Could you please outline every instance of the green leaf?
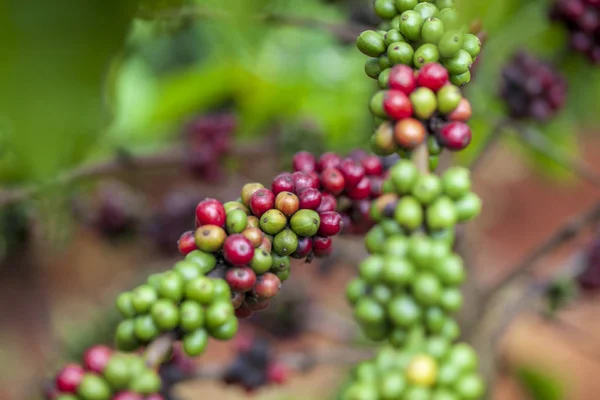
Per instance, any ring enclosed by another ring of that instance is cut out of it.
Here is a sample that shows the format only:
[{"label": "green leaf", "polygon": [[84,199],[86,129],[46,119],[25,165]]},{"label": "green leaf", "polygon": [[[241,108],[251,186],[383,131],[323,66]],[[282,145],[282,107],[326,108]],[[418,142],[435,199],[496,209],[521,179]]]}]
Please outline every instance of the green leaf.
[{"label": "green leaf", "polygon": [[532,400],[561,400],[565,399],[565,391],[562,383],[554,376],[546,372],[541,370],[537,367],[523,366],[516,371],[516,376],[521,386],[525,389]]}]

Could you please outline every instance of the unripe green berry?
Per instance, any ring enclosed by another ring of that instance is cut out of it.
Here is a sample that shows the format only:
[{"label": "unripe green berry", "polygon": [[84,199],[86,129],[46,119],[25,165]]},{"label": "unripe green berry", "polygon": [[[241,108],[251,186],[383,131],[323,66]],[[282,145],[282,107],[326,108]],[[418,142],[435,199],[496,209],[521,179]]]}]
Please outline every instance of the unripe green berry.
[{"label": "unripe green berry", "polygon": [[408,243],[408,247],[407,256],[415,265],[421,269],[429,268],[431,258],[432,242],[427,236],[420,234],[415,234],[410,237]]},{"label": "unripe green berry", "polygon": [[460,23],[460,19],[458,13],[455,9],[449,8],[445,8],[440,10],[440,12],[436,16],[441,19],[447,29],[452,29],[458,27]]},{"label": "unripe green berry", "polygon": [[158,327],[150,314],[142,315],[135,317],[135,322],[134,329],[136,338],[143,342],[148,342],[150,341],[159,335],[160,331]]},{"label": "unripe green berry", "polygon": [[365,245],[368,252],[372,254],[376,254],[382,252],[383,247],[385,240],[385,233],[380,226],[375,226],[371,228],[365,237]]},{"label": "unripe green berry", "polygon": [[391,179],[399,194],[406,194],[411,192],[413,187],[417,180],[419,173],[415,165],[411,162],[407,160],[400,161],[390,169],[390,175]]},{"label": "unripe green berry", "polygon": [[237,209],[229,212],[226,217],[226,229],[229,234],[241,233],[246,227],[248,218],[247,214],[241,210]]},{"label": "unripe green berry", "polygon": [[421,36],[421,30],[424,20],[418,12],[411,10],[402,13],[400,17],[401,19],[400,31],[404,37],[408,40],[412,41],[416,41],[420,40]]},{"label": "unripe green berry", "polygon": [[213,329],[219,327],[225,323],[234,316],[234,310],[232,305],[230,301],[219,300],[215,302],[206,308],[205,317],[205,323],[208,329]]},{"label": "unripe green berry", "polygon": [[421,226],[423,222],[423,211],[421,205],[414,197],[408,196],[404,196],[399,201],[394,214],[395,220],[404,228],[408,230],[414,230]]},{"label": "unripe green berry", "polygon": [[382,54],[378,59],[378,63],[382,70],[384,70],[389,68],[393,65],[386,54]]},{"label": "unripe green berry", "polygon": [[182,302],[180,306],[180,325],[181,329],[185,332],[192,332],[200,328],[204,325],[204,310],[202,306],[197,302],[192,300],[187,300]]},{"label": "unripe green berry", "polygon": [[403,236],[404,232],[400,225],[395,221],[391,219],[385,219],[381,221],[380,221],[378,225],[382,228],[387,238],[388,237],[397,235],[399,236]]},{"label": "unripe green berry", "polygon": [[403,376],[395,372],[388,372],[382,376],[379,385],[379,395],[382,400],[393,400],[397,399],[402,398],[402,395],[406,388],[406,382]]},{"label": "unripe green berry", "polygon": [[208,344],[208,332],[204,329],[197,329],[185,335],[184,336],[182,341],[183,349],[188,356],[192,357],[196,357],[202,354],[205,350]]},{"label": "unripe green berry", "polygon": [[385,256],[392,257],[400,258],[405,257],[408,247],[408,242],[407,238],[401,235],[395,235],[387,238],[383,244],[382,251]]},{"label": "unripe green berry", "polygon": [[424,87],[420,87],[411,93],[409,97],[413,107],[414,113],[418,118],[424,120],[430,118],[434,114],[437,109],[437,100],[436,95],[431,89]]},{"label": "unripe green berry", "polygon": [[359,278],[355,278],[350,281],[346,287],[346,297],[349,303],[353,305],[357,303],[359,299],[367,294],[368,285],[363,279]]},{"label": "unripe green berry", "polygon": [[250,263],[250,266],[257,275],[262,274],[270,270],[272,263],[272,259],[271,254],[261,249],[257,249],[254,254],[253,258]]},{"label": "unripe green berry", "polygon": [[433,4],[426,2],[422,2],[415,6],[414,11],[418,12],[424,21],[425,20],[430,19],[436,15],[438,11],[438,8]]},{"label": "unripe green berry", "polygon": [[405,286],[410,283],[414,276],[415,272],[414,266],[406,259],[394,257],[386,257],[384,260],[384,264],[381,277],[384,282],[394,288],[400,288]]},{"label": "unripe green berry", "polygon": [[462,377],[455,383],[454,388],[455,393],[462,399],[467,400],[476,400],[482,398],[485,392],[485,385],[482,379],[478,375],[473,373]]},{"label": "unripe green berry", "polygon": [[424,21],[421,34],[423,42],[437,45],[441,39],[445,32],[443,23],[440,19],[436,18],[430,18]]},{"label": "unripe green berry", "polygon": [[369,58],[365,63],[365,67],[364,67],[366,75],[373,79],[377,79],[382,70],[380,66],[377,58]]},{"label": "unripe green berry", "polygon": [[446,314],[441,308],[437,307],[429,307],[425,312],[425,325],[428,331],[434,333],[439,333],[442,329],[446,320]]},{"label": "unripe green berry", "polygon": [[108,384],[104,379],[97,375],[89,373],[86,373],[83,377],[79,385],[77,390],[77,394],[84,400],[109,400],[111,397],[111,390]]},{"label": "unripe green berry", "polygon": [[364,54],[373,57],[377,57],[385,52],[386,49],[384,39],[380,34],[372,30],[368,30],[361,33],[358,37],[356,43],[359,50]]},{"label": "unripe green berry", "polygon": [[103,376],[113,389],[118,390],[125,388],[129,383],[131,377],[129,357],[124,355],[117,354],[112,356],[106,365],[103,371]]},{"label": "unripe green berry", "polygon": [[147,395],[155,393],[159,391],[161,387],[161,380],[159,376],[155,371],[148,369],[136,377],[134,377],[130,385],[131,390],[141,394]]},{"label": "unripe green berry", "polygon": [[460,91],[457,86],[451,85],[445,85],[437,92],[438,108],[439,111],[444,114],[448,114],[456,109],[462,99],[462,95]]},{"label": "unripe green berry", "polygon": [[436,0],[435,3],[439,10],[444,10],[442,9],[449,8],[454,9],[456,8],[456,4],[455,0]]},{"label": "unripe green berry", "polygon": [[419,386],[412,386],[408,387],[403,398],[413,400],[430,400],[431,396],[431,389],[425,387]]},{"label": "unripe green berry", "polygon": [[481,211],[482,205],[481,199],[477,195],[473,193],[468,193],[455,201],[455,205],[457,213],[457,217],[459,222],[464,222],[472,219],[479,215]]},{"label": "unripe green berry", "polygon": [[389,304],[387,309],[389,317],[393,324],[399,327],[405,328],[409,328],[421,318],[422,312],[421,308],[418,305],[411,297],[404,295],[393,298]]},{"label": "unripe green berry", "polygon": [[377,15],[383,19],[391,19],[397,14],[397,10],[394,4],[394,0],[375,0],[374,5],[374,10]]},{"label": "unripe green berry", "polygon": [[[298,247],[298,236],[290,229],[286,228],[279,233],[274,237],[273,244],[273,251],[280,255],[285,256],[289,255],[295,252]],[[301,212],[299,210],[294,216]],[[318,229],[318,223],[317,225],[313,225]],[[313,211],[317,216],[318,219],[318,214]],[[309,211],[307,210],[301,210],[304,211]]]},{"label": "unripe green berry", "polygon": [[378,91],[372,98],[370,102],[370,109],[372,113],[376,116],[382,117],[383,118],[387,117],[383,104],[386,92],[384,91]]},{"label": "unripe green berry", "polygon": [[457,55],[463,44],[463,35],[461,32],[452,30],[453,31],[447,31],[443,34],[438,43],[438,48],[440,56],[446,58],[451,58]]},{"label": "unripe green berry", "polygon": [[384,89],[388,88],[388,85],[389,77],[391,69],[387,68],[388,69],[383,70],[379,76],[378,81],[378,85],[380,89]]},{"label": "unripe green berry", "polygon": [[457,54],[450,58],[444,60],[443,64],[451,75],[459,75],[468,72],[473,62],[473,60],[469,53],[464,50],[460,49]]},{"label": "unripe green berry", "polygon": [[201,274],[199,267],[194,263],[190,261],[184,260],[185,261],[180,261],[175,264],[173,269],[181,278],[183,282],[187,282],[202,275]]},{"label": "unripe green berry", "polygon": [[471,189],[471,184],[470,171],[463,167],[450,167],[442,176],[442,183],[445,196],[446,195],[453,199],[457,200],[468,194]]},{"label": "unripe green berry", "polygon": [[428,157],[428,167],[430,171],[435,171],[437,168],[439,164],[439,156],[433,155],[432,155]]},{"label": "unripe green berry", "polygon": [[[297,235],[303,237],[310,237],[315,235],[318,231],[320,224],[320,218],[317,212],[312,210],[306,209],[302,209],[295,213],[290,220],[290,226],[293,232]],[[282,255],[286,255],[288,254],[283,254],[279,253]]]},{"label": "unripe green berry", "polygon": [[442,286],[438,278],[430,273],[426,272],[418,275],[412,283],[414,297],[419,303],[425,306],[431,306],[435,305],[439,302],[442,295]]},{"label": "unripe green berry", "polygon": [[459,289],[455,288],[446,288],[442,293],[440,299],[440,306],[446,311],[450,313],[457,312],[461,308],[463,303],[463,299],[462,294]]},{"label": "unripe green berry", "polygon": [[441,195],[442,191],[442,184],[439,178],[436,175],[428,174],[419,176],[412,190],[413,197],[417,199],[421,204],[427,205],[433,202],[437,197]]},{"label": "unripe green berry", "polygon": [[359,274],[362,279],[367,283],[372,285],[376,283],[380,280],[383,269],[384,263],[384,257],[377,255],[371,255],[362,261],[359,265]]},{"label": "unripe green berry", "polygon": [[158,291],[159,297],[169,299],[175,302],[179,302],[183,296],[184,282],[180,275],[172,271],[168,271],[163,277],[160,285]]},{"label": "unripe green berry", "polygon": [[412,66],[415,52],[413,47],[409,43],[403,42],[395,42],[388,45],[387,52],[388,58],[393,65],[397,65],[400,64]]},{"label": "unripe green berry", "polygon": [[444,285],[454,286],[462,284],[466,278],[466,274],[462,259],[456,255],[452,254],[447,256],[440,262],[434,265],[433,266],[436,274]]},{"label": "unripe green berry", "polygon": [[466,73],[455,75],[450,75],[450,82],[454,85],[460,87],[464,86],[469,83],[471,79],[471,75],[470,71],[464,72]]},{"label": "unripe green berry", "polygon": [[465,34],[463,37],[463,42],[462,49],[469,53],[472,58],[475,58],[480,53],[481,47],[481,42],[479,38],[475,35],[471,34]]},{"label": "unripe green berry", "polygon": [[153,303],[158,299],[158,295],[156,291],[151,285],[144,284],[137,287],[132,293],[131,301],[134,308],[137,313],[145,313],[149,311]]},{"label": "unripe green berry", "polygon": [[198,269],[201,274],[205,274],[211,271],[216,265],[217,261],[215,255],[211,253],[205,252],[199,250],[195,250],[185,256],[185,260],[192,262],[197,265]]},{"label": "unripe green berry", "polygon": [[354,310],[354,315],[357,321],[362,324],[371,325],[377,325],[382,324],[385,320],[385,308],[373,299],[369,297],[362,297],[356,304]]},{"label": "unripe green berry", "polygon": [[260,229],[264,232],[271,235],[275,235],[284,229],[287,224],[287,219],[285,215],[280,211],[276,209],[272,209],[265,212],[260,218]]},{"label": "unripe green berry", "polygon": [[398,29],[390,29],[386,34],[384,37],[385,43],[387,47],[393,43],[400,42],[405,42],[404,38]]},{"label": "unripe green berry", "polygon": [[213,279],[213,301],[222,300],[230,301],[231,297],[231,290],[228,284],[224,279]]},{"label": "unripe green berry", "polygon": [[429,229],[434,230],[438,230],[450,228],[456,224],[457,220],[456,210],[452,201],[446,197],[440,197],[427,208],[426,216]]},{"label": "unripe green berry", "polygon": [[194,300],[201,304],[206,305],[212,303],[215,297],[215,281],[207,277],[202,276],[192,280],[186,284],[185,289],[185,298],[189,300]]},{"label": "unripe green berry", "polygon": [[227,320],[224,324],[209,329],[210,334],[216,339],[222,341],[226,341],[232,339],[238,331],[239,323],[237,318],[234,316]]},{"label": "unripe green berry", "polygon": [[125,292],[120,294],[117,298],[116,302],[116,306],[118,310],[122,315],[123,317],[130,318],[136,316],[136,310],[133,305],[132,298],[132,292]]},{"label": "unripe green berry", "polygon": [[418,3],[418,0],[395,0],[395,5],[398,11],[402,13],[402,12],[414,9]]},{"label": "unripe green berry", "polygon": [[165,299],[161,299],[154,303],[151,310],[151,314],[154,321],[157,327],[162,331],[166,331],[174,329],[178,326],[179,322],[179,308],[173,301]]},{"label": "unripe green berry", "polygon": [[134,319],[127,319],[120,322],[117,326],[115,336],[115,342],[116,346],[119,350],[128,351],[132,351],[138,348],[140,344],[136,337],[135,332],[135,324]]}]

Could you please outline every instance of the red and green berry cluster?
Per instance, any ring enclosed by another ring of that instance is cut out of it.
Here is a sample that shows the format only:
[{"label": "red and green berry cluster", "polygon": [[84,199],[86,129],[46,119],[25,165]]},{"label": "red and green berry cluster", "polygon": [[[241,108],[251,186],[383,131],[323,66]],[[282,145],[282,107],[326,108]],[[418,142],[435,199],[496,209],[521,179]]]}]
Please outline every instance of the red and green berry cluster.
[{"label": "red and green berry cluster", "polygon": [[500,84],[500,94],[507,106],[509,115],[515,119],[523,119],[532,118],[539,121],[545,121],[549,119],[562,109],[565,103],[567,92],[567,83],[563,76],[556,69],[527,52],[519,50],[503,69]]},{"label": "red and green berry cluster", "polygon": [[431,63],[423,66],[420,70],[415,72],[412,68],[402,65],[391,68],[385,77],[384,90],[377,92],[370,101],[371,112],[383,121],[372,137],[371,142],[372,150],[377,154],[388,155],[398,151],[410,151],[426,141],[430,141],[430,155],[437,156],[443,148],[453,151],[458,151],[467,147],[471,140],[471,131],[467,123],[471,116],[471,106],[468,100],[463,97],[459,88],[449,83],[447,70],[441,64]]},{"label": "red and green berry cluster", "polygon": [[237,357],[228,367],[223,378],[226,383],[232,385],[239,385],[248,392],[252,392],[261,387],[270,384],[283,384],[287,379],[288,373],[287,366],[278,362],[274,359],[271,347],[268,341],[264,339],[254,338],[247,336],[238,336],[236,343]]},{"label": "red and green berry cluster", "polygon": [[410,351],[399,352],[392,348],[385,347],[378,351],[374,359],[360,363],[353,369],[351,381],[342,393],[341,400],[376,399],[412,400],[417,399],[444,400],[477,400],[483,396],[485,386],[477,372],[478,364],[478,357],[472,348],[465,343],[453,344],[443,337],[431,337],[425,340],[413,337],[413,342]]},{"label": "red and green berry cluster", "polygon": [[377,31],[369,30],[362,33],[357,40],[357,46],[362,53],[371,57],[365,64],[365,72],[370,78],[377,79],[391,67],[401,64],[418,70],[429,63],[441,63],[449,72],[451,82],[459,87],[471,81],[470,69],[481,49],[481,43],[478,37],[472,34],[464,33],[460,26],[459,19],[453,0],[422,1],[414,0],[375,0],[374,5],[375,12],[384,20]]},{"label": "red and green berry cluster", "polygon": [[566,27],[569,32],[569,37],[570,47],[575,51],[584,54],[592,63],[596,65],[600,64],[600,0],[556,0],[551,9],[551,18],[562,23]]},{"label": "red and green berry cluster", "polygon": [[62,368],[55,377],[54,385],[46,395],[46,400],[163,400],[162,396],[158,393],[161,388],[161,380],[157,372],[146,366],[144,360],[138,355],[118,353],[105,346],[98,345],[88,349],[85,353],[81,364],[71,363]]}]

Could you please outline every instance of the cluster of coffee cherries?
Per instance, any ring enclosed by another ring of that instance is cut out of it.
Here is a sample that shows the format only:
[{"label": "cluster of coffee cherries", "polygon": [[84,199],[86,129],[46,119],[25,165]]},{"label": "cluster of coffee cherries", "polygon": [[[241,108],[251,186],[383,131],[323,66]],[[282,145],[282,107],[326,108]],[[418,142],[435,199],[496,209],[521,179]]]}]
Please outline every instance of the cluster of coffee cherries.
[{"label": "cluster of coffee cherries", "polygon": [[[441,177],[431,174],[420,173],[414,164],[407,160],[402,160],[390,169],[390,177],[385,182],[383,188],[385,194],[374,201],[371,210],[371,216],[373,220],[382,224],[390,224],[393,220],[403,232],[410,233],[424,228],[432,238],[452,238],[455,224],[466,222],[474,218],[480,213],[482,205],[479,197],[470,190],[472,184],[469,170],[462,167],[452,167],[446,170]],[[385,231],[381,225],[375,225],[367,235],[366,242],[369,251],[374,252],[383,244],[377,240]]]},{"label": "cluster of coffee cherries", "polygon": [[600,64],[600,23],[600,1],[596,0],[557,0],[552,7],[550,13],[552,19],[561,22],[569,30],[569,37],[570,47],[575,51],[586,55],[591,62],[596,65]]},{"label": "cluster of coffee cherries", "polygon": [[271,347],[267,340],[260,338],[253,338],[249,336],[241,335],[236,338],[236,343],[237,357],[228,367],[223,377],[226,384],[235,385],[239,385],[248,392],[252,392],[261,387],[270,384],[283,384],[287,379],[288,373],[287,366],[278,362],[274,359]]},{"label": "cluster of coffee cherries", "polygon": [[374,5],[375,12],[385,21],[378,31],[368,30],[362,33],[357,40],[357,46],[362,53],[371,57],[365,64],[365,73],[373,79],[379,79],[381,74],[393,66],[401,64],[418,69],[429,63],[440,63],[450,72],[450,81],[459,87],[471,81],[470,69],[481,49],[481,42],[477,36],[463,32],[459,25],[459,19],[454,0],[438,0],[434,2],[411,0],[375,0]]},{"label": "cluster of coffee cherries", "polygon": [[518,51],[503,69],[500,84],[500,94],[507,106],[509,115],[515,119],[526,119],[531,118],[541,122],[549,119],[562,109],[565,103],[567,92],[567,83],[563,76],[549,64],[542,61],[526,51]]},{"label": "cluster of coffee cherries", "polygon": [[238,330],[238,322],[232,302],[232,293],[229,285],[224,279],[216,278],[209,275],[217,266],[217,260],[214,254],[197,250],[188,254],[183,261],[177,262],[172,270],[149,276],[148,282],[121,294],[117,297],[116,306],[124,318],[117,327],[115,337],[117,348],[126,351],[135,350],[159,336],[163,332],[174,331],[182,342],[183,350],[190,356],[197,356],[204,352],[210,336],[218,340],[230,340]]},{"label": "cluster of coffee cherries", "polygon": [[192,175],[202,180],[209,182],[216,182],[223,176],[222,165],[223,158],[231,151],[231,142],[232,136],[237,127],[237,119],[233,114],[227,113],[208,115],[199,117],[193,121],[185,128],[184,132],[185,138],[186,164],[188,169]]},{"label": "cluster of coffee cherries", "polygon": [[88,349],[85,353],[81,364],[71,363],[62,368],[55,377],[54,385],[46,394],[46,400],[163,400],[162,396],[158,393],[161,388],[161,380],[157,372],[147,367],[143,359],[139,355],[119,353],[105,346],[97,345]]},{"label": "cluster of coffee cherries", "polygon": [[[364,234],[371,226],[369,212],[371,201],[381,195],[382,186],[386,173],[382,159],[360,150],[354,150],[346,158],[332,152],[323,153],[318,159],[308,152],[298,152],[293,159],[293,173],[284,173],[277,176],[273,181],[273,190],[293,190],[292,186],[295,175],[307,174],[311,175],[322,192],[320,205],[317,209],[318,212],[329,212],[338,211],[342,218],[343,232],[347,234]],[[301,198],[310,192],[303,190],[297,194]]]},{"label": "cluster of coffee cherries", "polygon": [[445,338],[431,337],[413,344],[411,349],[399,352],[390,347],[381,348],[374,359],[361,363],[354,368],[350,382],[343,392],[341,400],[408,400],[419,399],[442,400],[477,400],[483,396],[485,386],[478,372],[478,357],[471,347],[463,343],[453,344]]},{"label": "cluster of coffee cherries", "polygon": [[471,116],[471,106],[468,100],[462,96],[459,88],[448,81],[448,71],[439,63],[429,63],[416,72],[410,67],[402,65],[394,66],[385,75],[382,87],[387,89],[376,93],[371,100],[370,107],[372,113],[384,121],[373,135],[371,141],[372,150],[377,154],[388,155],[400,150],[411,151],[431,137],[431,156],[438,156],[443,148],[453,151],[458,151],[467,147],[471,140],[471,131],[467,123]]},{"label": "cluster of coffee cherries", "polygon": [[391,344],[402,347],[411,330],[424,328],[427,334],[439,334],[451,340],[455,339],[459,333],[457,324],[450,316],[462,307],[463,298],[459,288],[466,276],[461,258],[452,253],[446,241],[433,239],[425,235],[415,234],[407,237],[398,223],[392,220],[387,220],[376,228],[387,230],[381,244],[377,244],[377,252],[372,254],[359,264],[359,277],[351,281],[347,288],[347,298],[354,308],[354,315],[363,331],[370,339],[378,341],[388,338]]}]

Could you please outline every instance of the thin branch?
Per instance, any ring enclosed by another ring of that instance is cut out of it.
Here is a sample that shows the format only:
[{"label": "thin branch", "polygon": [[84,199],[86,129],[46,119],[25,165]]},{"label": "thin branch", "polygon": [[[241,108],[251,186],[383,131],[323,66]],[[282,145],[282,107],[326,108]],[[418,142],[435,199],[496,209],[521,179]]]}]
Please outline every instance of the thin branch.
[{"label": "thin branch", "polygon": [[[105,178],[123,172],[136,172],[142,170],[168,168],[182,166],[187,153],[181,148],[173,148],[160,153],[148,155],[119,155],[111,159],[93,164],[80,166],[62,173],[49,182],[5,189],[0,190],[0,208],[12,204],[24,201],[34,197],[49,188],[74,184],[84,180],[91,180]],[[229,155],[233,157],[248,156],[264,154],[265,147],[261,145],[247,145],[235,148]]]},{"label": "thin branch", "polygon": [[417,146],[417,147],[414,151],[412,157],[413,162],[414,162],[418,169],[422,174],[429,174],[429,154],[427,144],[428,143],[424,142]]},{"label": "thin branch", "polygon": [[510,273],[488,292],[482,301],[484,306],[496,296],[501,291],[521,278],[530,274],[535,267],[537,262],[560,246],[576,237],[582,230],[600,220],[600,202],[596,202],[592,207],[580,214],[572,218],[559,228],[548,238],[540,244],[512,269]]},{"label": "thin branch", "polygon": [[[318,29],[328,32],[343,42],[350,43],[355,41],[357,36],[363,31],[370,28],[359,24],[339,24],[316,20],[312,18],[297,16],[266,13],[268,14],[257,14],[244,17],[259,22],[261,22],[301,27],[309,29]],[[189,18],[196,19],[223,19],[232,18],[235,14],[230,13],[220,10],[214,10],[198,7],[185,7],[183,8],[162,10],[157,12],[148,11],[143,9],[138,11],[138,16],[142,18],[164,20]]]},{"label": "thin branch", "polygon": [[166,360],[172,349],[172,347],[176,339],[175,334],[172,332],[163,334],[150,343],[146,349],[145,354],[145,358],[147,366],[153,368],[158,366]]}]

